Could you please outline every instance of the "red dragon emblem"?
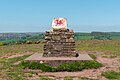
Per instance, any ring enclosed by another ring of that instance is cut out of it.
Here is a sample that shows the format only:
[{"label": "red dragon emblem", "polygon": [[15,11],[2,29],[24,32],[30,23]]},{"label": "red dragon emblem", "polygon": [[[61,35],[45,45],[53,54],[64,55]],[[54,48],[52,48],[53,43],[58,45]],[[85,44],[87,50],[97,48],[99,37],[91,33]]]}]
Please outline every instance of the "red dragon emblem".
[{"label": "red dragon emblem", "polygon": [[56,19],[54,23],[55,23],[55,26],[63,26],[65,21],[64,19],[58,20],[60,19]]}]

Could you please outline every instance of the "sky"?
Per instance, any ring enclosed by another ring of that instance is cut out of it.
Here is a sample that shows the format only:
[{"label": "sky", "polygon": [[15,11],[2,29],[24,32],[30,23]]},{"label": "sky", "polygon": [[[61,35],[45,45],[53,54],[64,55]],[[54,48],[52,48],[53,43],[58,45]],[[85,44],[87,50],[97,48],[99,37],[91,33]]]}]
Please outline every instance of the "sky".
[{"label": "sky", "polygon": [[0,33],[3,32],[45,32],[45,31],[50,29],[52,24],[52,19],[56,17],[63,17],[67,18],[68,22],[68,27],[69,29],[73,29],[76,32],[89,32],[93,31],[110,32],[120,32],[120,0],[0,0]]}]

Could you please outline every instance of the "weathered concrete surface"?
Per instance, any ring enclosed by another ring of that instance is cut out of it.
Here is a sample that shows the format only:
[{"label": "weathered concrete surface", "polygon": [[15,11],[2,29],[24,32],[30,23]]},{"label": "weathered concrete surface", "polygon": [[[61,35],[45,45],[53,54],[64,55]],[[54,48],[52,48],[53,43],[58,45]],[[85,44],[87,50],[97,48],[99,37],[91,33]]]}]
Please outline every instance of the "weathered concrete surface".
[{"label": "weathered concrete surface", "polygon": [[53,61],[51,60],[56,61],[54,60],[58,61],[59,59],[60,61],[64,60],[62,61],[67,60],[72,61],[75,60],[75,61],[79,60],[77,61],[82,60],[94,60],[87,54],[79,54],[79,56],[77,57],[43,57],[42,54],[35,53],[37,54],[34,54],[24,60],[27,61]]}]

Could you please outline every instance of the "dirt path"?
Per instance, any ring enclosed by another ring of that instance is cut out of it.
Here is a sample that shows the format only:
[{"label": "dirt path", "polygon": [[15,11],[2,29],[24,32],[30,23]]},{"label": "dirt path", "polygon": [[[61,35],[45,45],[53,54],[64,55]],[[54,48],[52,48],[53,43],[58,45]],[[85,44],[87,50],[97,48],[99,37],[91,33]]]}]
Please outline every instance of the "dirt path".
[{"label": "dirt path", "polygon": [[106,71],[111,70],[118,71],[118,69],[120,66],[120,59],[118,58],[103,58],[100,56],[98,56],[96,60],[104,65],[104,66],[98,69],[92,69],[84,70],[80,72],[42,72],[37,75],[43,76],[44,75],[50,76],[61,77],[69,76],[73,76],[76,77],[74,76],[78,77],[76,76],[91,78],[92,79],[107,80],[109,80],[101,76],[101,73]]}]

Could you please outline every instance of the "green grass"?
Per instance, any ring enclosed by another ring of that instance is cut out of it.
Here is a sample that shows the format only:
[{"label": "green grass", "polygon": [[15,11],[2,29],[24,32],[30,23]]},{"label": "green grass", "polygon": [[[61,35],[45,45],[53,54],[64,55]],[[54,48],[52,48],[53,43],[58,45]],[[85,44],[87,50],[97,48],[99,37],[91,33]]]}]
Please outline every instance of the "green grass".
[{"label": "green grass", "polygon": [[[83,50],[86,51],[92,51],[105,52],[103,53],[110,55],[110,57],[112,53],[113,55],[111,56],[115,56],[119,57],[120,55],[120,40],[80,40],[76,41],[76,50],[79,51]],[[0,46],[0,57],[7,56],[9,56],[17,54],[33,53],[42,53],[43,51],[43,44],[22,44],[20,45],[12,45]]]},{"label": "green grass", "polygon": [[90,57],[95,60],[96,59],[96,55],[94,54],[89,54]]},{"label": "green grass", "polygon": [[91,79],[86,77],[82,77],[82,78],[79,79],[82,80],[97,80],[95,79]]},{"label": "green grass", "polygon": [[55,72],[55,68],[54,68],[50,66],[45,64],[41,64],[37,62],[28,62],[24,61],[19,65],[21,65],[25,68],[34,69],[39,69],[43,71],[44,72]]},{"label": "green grass", "polygon": [[1,73],[0,71],[1,76],[0,77],[2,77],[3,80],[5,79],[14,80],[26,80],[24,76],[23,78],[24,72],[21,70],[23,70],[21,65],[14,65],[15,62],[21,61],[25,59],[25,58],[29,56],[30,55],[23,55],[25,56],[18,57],[7,59],[0,59],[0,69]]},{"label": "green grass", "polygon": [[94,36],[75,36],[75,40],[90,40],[94,38]]},{"label": "green grass", "polygon": [[[6,58],[13,55],[17,54],[15,55],[30,53],[42,53],[43,51],[43,45],[41,44],[23,44],[21,45],[10,45],[0,46],[0,57],[3,57],[5,58],[0,58],[0,77],[4,80],[16,80],[16,79],[20,80],[24,79],[22,80],[29,80],[29,78],[34,77],[33,75],[34,73],[29,71],[25,72],[24,71],[22,66],[20,65],[15,65],[13,64],[19,61],[21,61],[27,57],[28,56],[23,56],[15,58],[9,59]],[[103,55],[107,58],[113,58],[118,57],[119,59],[120,55],[120,40],[78,40],[80,41],[76,41],[76,50],[79,51],[88,51],[95,52],[93,51],[98,52],[103,52]],[[3,56],[8,56],[6,57]]]},{"label": "green grass", "polygon": [[82,71],[84,69],[91,69],[95,68],[96,69],[103,66],[102,65],[102,64],[98,62],[94,61],[78,61],[80,62],[75,62],[71,63],[63,64],[57,67],[57,71],[71,71],[69,72],[78,71]]},{"label": "green grass", "polygon": [[111,71],[107,71],[103,73],[102,72],[102,76],[103,76],[109,79],[118,79],[116,80],[120,79],[120,72]]},{"label": "green grass", "polygon": [[113,36],[109,38],[113,39],[111,40],[120,40],[120,36]]},{"label": "green grass", "polygon": [[82,40],[80,41],[76,41],[76,50],[78,51],[82,51],[80,50],[85,51],[92,51],[103,52],[108,55],[111,56],[111,55],[114,56],[120,57],[120,40]]},{"label": "green grass", "polygon": [[42,53],[43,51],[43,44],[22,44],[18,45],[12,45],[0,46],[0,57],[7,56],[15,55],[16,54],[20,54],[33,53]]},{"label": "green grass", "polygon": [[92,68],[96,69],[103,66],[102,65],[102,64],[96,61],[92,61],[94,60],[90,61],[80,61],[76,62],[66,63],[60,65],[56,67],[48,66],[50,65],[45,64],[41,63],[43,64],[36,62],[27,62],[25,61],[20,64],[25,68],[34,69],[39,69],[43,71],[44,72],[57,72],[66,71],[70,72],[81,71],[84,69],[94,69]]},{"label": "green grass", "polygon": [[65,76],[64,79],[65,80],[73,80],[73,77],[69,76]]},{"label": "green grass", "polygon": [[40,77],[39,80],[56,80],[48,77]]}]

